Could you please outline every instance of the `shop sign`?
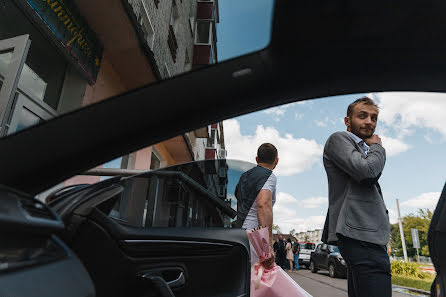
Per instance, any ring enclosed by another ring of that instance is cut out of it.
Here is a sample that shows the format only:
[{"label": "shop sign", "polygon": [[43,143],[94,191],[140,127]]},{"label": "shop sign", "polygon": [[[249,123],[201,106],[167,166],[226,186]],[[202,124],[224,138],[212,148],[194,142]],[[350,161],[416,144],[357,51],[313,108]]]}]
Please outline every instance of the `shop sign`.
[{"label": "shop sign", "polygon": [[87,24],[76,8],[71,2],[73,0],[26,0],[33,9],[46,24],[63,45],[75,59],[88,75],[92,82],[96,81],[101,61],[103,48],[93,31],[89,28]]}]

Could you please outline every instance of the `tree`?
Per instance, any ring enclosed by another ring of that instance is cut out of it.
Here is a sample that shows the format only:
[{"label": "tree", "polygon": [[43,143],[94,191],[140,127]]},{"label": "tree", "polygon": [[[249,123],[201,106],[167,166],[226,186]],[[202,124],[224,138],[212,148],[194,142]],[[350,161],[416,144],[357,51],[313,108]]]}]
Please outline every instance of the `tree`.
[{"label": "tree", "polygon": [[279,234],[281,233],[280,227],[277,225],[273,224],[272,229],[273,231],[277,231],[275,232]]},{"label": "tree", "polygon": [[[413,246],[413,243],[411,233],[411,229],[414,228],[418,229],[420,245],[421,249],[419,251],[420,255],[425,256],[429,256],[429,251],[427,237],[429,227],[432,217],[433,213],[429,209],[423,210],[424,209],[419,209],[417,214],[410,214],[403,217],[402,222],[408,257],[412,257],[416,256],[416,250]],[[398,224],[391,224],[391,237],[390,241],[394,255],[399,257],[403,256],[403,252],[402,248],[401,237]]]}]

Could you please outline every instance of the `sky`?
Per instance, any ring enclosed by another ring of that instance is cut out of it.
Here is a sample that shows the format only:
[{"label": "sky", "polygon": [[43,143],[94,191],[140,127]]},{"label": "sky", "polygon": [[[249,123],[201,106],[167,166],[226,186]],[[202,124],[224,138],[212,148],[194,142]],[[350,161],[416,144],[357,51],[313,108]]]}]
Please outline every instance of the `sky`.
[{"label": "sky", "polygon": [[[225,141],[229,159],[238,159],[255,163],[256,149],[261,143],[272,142],[278,149],[280,161],[274,173],[278,176],[277,193],[277,201],[274,207],[274,223],[279,225],[283,234],[293,229],[298,232],[322,228],[324,223],[328,205],[328,184],[322,161],[323,148],[326,141],[333,132],[346,130],[344,119],[348,104],[361,96],[368,95],[378,103],[380,111],[376,132],[382,139],[387,155],[386,166],[379,181],[382,188],[391,223],[397,222],[396,198],[400,200],[401,216],[411,213],[416,213],[419,208],[434,209],[446,180],[446,126],[444,116],[446,109],[446,94],[436,93],[417,93],[391,92],[356,94],[323,98],[284,105],[224,121]],[[218,49],[220,61],[262,48],[268,44],[270,32],[272,1],[268,0],[220,1],[220,23],[217,27]]]}]

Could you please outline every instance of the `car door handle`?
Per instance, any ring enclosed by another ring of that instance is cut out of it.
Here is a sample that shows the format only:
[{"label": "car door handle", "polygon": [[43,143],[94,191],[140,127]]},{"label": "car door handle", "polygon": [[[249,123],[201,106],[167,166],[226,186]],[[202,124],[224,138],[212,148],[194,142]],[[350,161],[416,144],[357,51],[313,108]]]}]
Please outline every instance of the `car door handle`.
[{"label": "car door handle", "polygon": [[171,289],[163,278],[159,276],[149,275],[142,275],[141,277],[146,280],[149,280],[154,286],[161,295],[163,297],[175,297],[175,296]]},{"label": "car door handle", "polygon": [[166,282],[169,287],[172,288],[179,287],[185,285],[186,281],[185,277],[184,272],[181,272],[177,279],[170,281]]}]

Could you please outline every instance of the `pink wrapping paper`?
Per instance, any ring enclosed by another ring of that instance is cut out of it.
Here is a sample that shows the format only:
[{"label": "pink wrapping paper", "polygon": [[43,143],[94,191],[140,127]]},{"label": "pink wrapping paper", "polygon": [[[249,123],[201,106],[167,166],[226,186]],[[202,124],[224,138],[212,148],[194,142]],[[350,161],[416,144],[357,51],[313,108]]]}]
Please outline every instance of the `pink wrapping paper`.
[{"label": "pink wrapping paper", "polygon": [[275,264],[271,269],[265,269],[260,263],[268,256],[269,250],[269,232],[267,227],[247,231],[248,237],[252,246],[259,257],[259,263],[255,263],[252,267],[251,272],[251,291],[250,296],[253,297],[312,297],[308,293],[297,284],[288,274]]}]

